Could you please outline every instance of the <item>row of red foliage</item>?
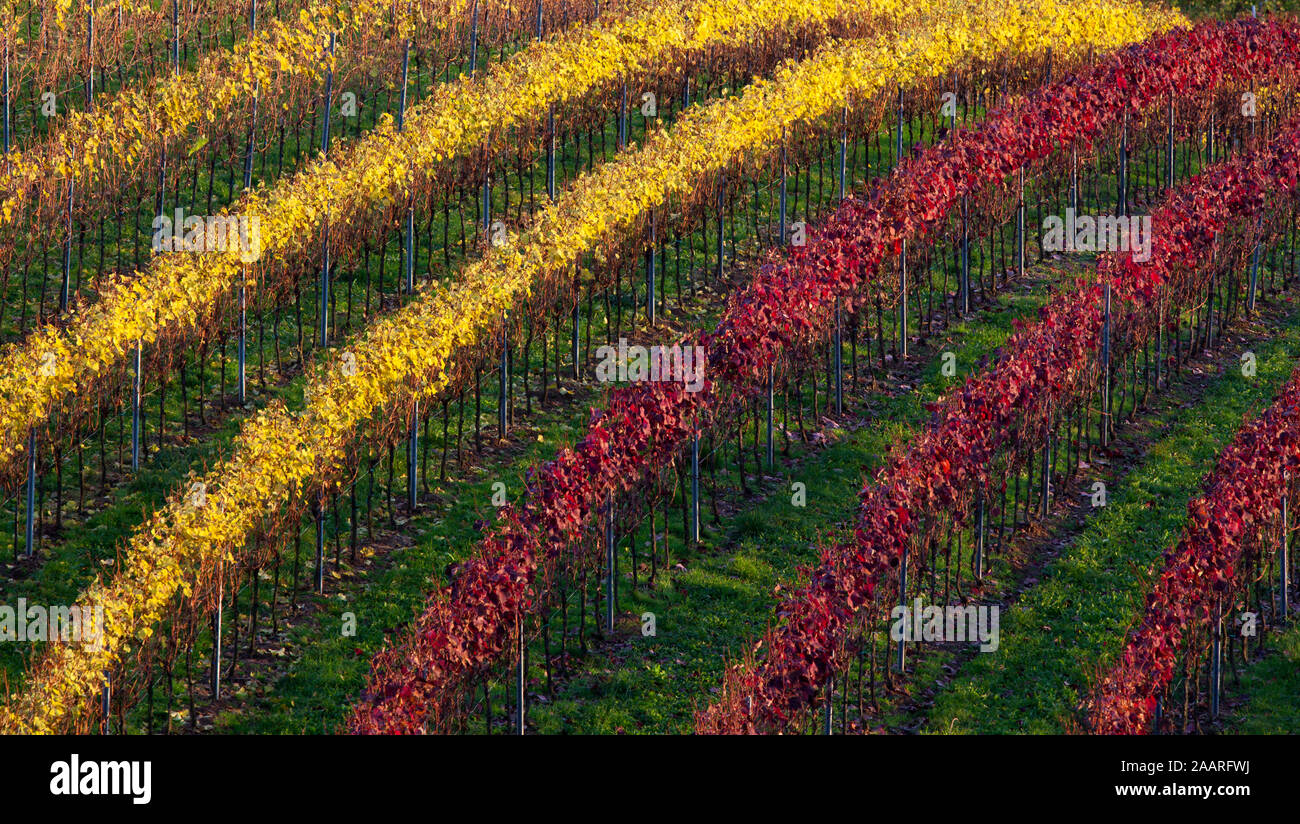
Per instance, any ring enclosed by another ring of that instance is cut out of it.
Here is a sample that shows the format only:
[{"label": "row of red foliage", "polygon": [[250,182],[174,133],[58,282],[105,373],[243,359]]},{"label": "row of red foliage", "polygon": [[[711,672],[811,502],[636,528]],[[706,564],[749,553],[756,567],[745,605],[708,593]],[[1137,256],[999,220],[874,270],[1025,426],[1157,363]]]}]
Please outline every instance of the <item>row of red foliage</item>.
[{"label": "row of red foliage", "polygon": [[1226,603],[1245,586],[1245,565],[1254,554],[1264,550],[1269,525],[1279,523],[1283,491],[1300,464],[1300,372],[1298,368],[1274,404],[1261,416],[1243,428],[1220,457],[1215,471],[1204,485],[1205,494],[1189,503],[1187,524],[1179,541],[1165,552],[1161,574],[1147,597],[1144,615],[1117,662],[1096,687],[1089,709],[1093,732],[1138,734],[1151,731],[1158,696],[1171,681],[1182,641],[1197,631],[1211,628],[1216,606]]},{"label": "row of red foliage", "polygon": [[[978,493],[988,494],[996,457],[1013,452],[1020,443],[1041,442],[1053,411],[1082,400],[1094,390],[1100,366],[1105,284],[1112,292],[1112,334],[1128,352],[1150,340],[1167,320],[1168,309],[1192,305],[1205,291],[1213,272],[1212,259],[1233,259],[1218,235],[1228,229],[1256,226],[1254,219],[1279,196],[1293,197],[1300,177],[1300,123],[1292,122],[1267,148],[1216,167],[1178,187],[1152,215],[1153,253],[1149,262],[1136,263],[1130,253],[1104,256],[1098,262],[1098,278],[1056,296],[1041,310],[1039,321],[1015,332],[991,367],[934,406],[933,424],[894,456],[862,493],[856,531],[851,543],[826,549],[808,583],[787,596],[779,611],[785,622],[769,632],[758,647],[768,650],[762,663],[729,669],[721,700],[697,715],[697,731],[731,733],[781,730],[815,701],[820,687],[844,663],[841,653],[861,606],[871,603],[878,588],[895,577],[904,552],[918,534],[920,519],[942,513],[963,524]],[[1161,632],[1190,617],[1203,601],[1178,602],[1188,591],[1172,589],[1151,606]],[[1145,677],[1165,676],[1167,660],[1146,654],[1172,638],[1164,636],[1137,651],[1126,677],[1139,678],[1142,666],[1159,666]],[[1123,718],[1140,712],[1116,696],[1110,711]],[[1252,232],[1239,232],[1233,250],[1239,253],[1255,244]],[[1232,528],[1231,520],[1208,527],[1210,540]],[[1282,470],[1280,463],[1258,481]]]},{"label": "row of red foliage", "polygon": [[897,254],[903,241],[916,242],[941,227],[962,196],[999,184],[1026,165],[1070,144],[1086,146],[1122,118],[1173,95],[1207,91],[1231,80],[1253,78],[1262,82],[1293,62],[1300,31],[1291,24],[1243,22],[1171,33],[1124,51],[1081,76],[1051,85],[1014,106],[994,112],[977,130],[959,133],[910,159],[865,202],[850,198],[802,245],[764,266],[747,289],[734,298],[715,332],[697,338],[708,354],[707,379],[701,392],[687,392],[681,383],[640,383],[613,392],[607,410],[595,411],[583,441],[529,474],[521,507],[507,507],[475,557],[460,566],[450,588],[432,593],[423,612],[399,641],[376,654],[366,692],[348,723],[353,732],[421,732],[454,711],[458,691],[500,659],[515,635],[517,623],[539,596],[539,581],[557,567],[563,547],[577,540],[604,502],[673,460],[706,422],[736,401],[762,391],[768,371],[779,356],[821,339],[830,325],[835,300],[864,300],[869,289],[887,290],[878,277],[882,262]]}]

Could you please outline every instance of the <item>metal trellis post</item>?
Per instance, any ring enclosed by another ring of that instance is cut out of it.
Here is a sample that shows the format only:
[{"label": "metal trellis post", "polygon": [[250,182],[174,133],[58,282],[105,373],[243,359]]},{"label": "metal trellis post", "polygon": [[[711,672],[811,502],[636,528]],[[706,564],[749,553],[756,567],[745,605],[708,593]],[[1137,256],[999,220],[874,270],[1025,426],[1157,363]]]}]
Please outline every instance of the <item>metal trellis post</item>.
[{"label": "metal trellis post", "polygon": [[843,415],[843,329],[841,300],[837,296],[835,306],[833,354],[833,361],[835,373],[835,383],[836,415]]},{"label": "metal trellis post", "polygon": [[500,437],[503,441],[508,436],[509,361],[509,348],[508,311],[503,316],[503,336],[499,367],[498,418]]},{"label": "metal trellis post", "polygon": [[25,505],[26,512],[25,531],[25,544],[26,556],[29,558],[33,557],[35,548],[35,506],[36,484],[36,447],[35,430],[29,430],[27,463],[27,471]]},{"label": "metal trellis post", "polygon": [[608,631],[612,634],[614,626],[615,604],[615,558],[614,535],[614,509],[613,496],[609,495],[606,502],[605,539],[607,573],[606,578],[607,593],[606,604],[606,624]]},{"label": "metal trellis post", "polygon": [[1281,507],[1281,517],[1282,525],[1280,545],[1279,593],[1280,615],[1281,622],[1285,623],[1288,619],[1290,610],[1289,601],[1290,572],[1289,551],[1289,497],[1288,480],[1284,474]]},{"label": "metal trellis post", "polygon": [[698,543],[700,538],[700,442],[698,427],[693,435],[691,450],[691,537],[692,543]]},{"label": "metal trellis post", "polygon": [[[904,546],[899,571],[899,605],[907,610],[907,583],[908,547]],[[912,622],[904,611],[904,631],[897,642],[896,664],[899,672],[905,672],[906,657],[907,628],[911,626]]]},{"label": "metal trellis post", "polygon": [[1111,284],[1108,278],[1104,287],[1104,306],[1102,352],[1103,360],[1102,389],[1102,415],[1101,444],[1104,448],[1109,445],[1110,429],[1110,393],[1111,371],[1110,354],[1111,310]]},{"label": "metal trellis post", "polygon": [[969,294],[970,272],[970,252],[968,206],[968,198],[964,195],[961,202],[960,218],[961,224],[961,262],[960,279],[961,311],[964,316],[970,312]]},{"label": "metal trellis post", "polygon": [[516,733],[521,736],[525,734],[526,714],[526,654],[527,648],[522,615],[517,619],[518,647],[516,681]]},{"label": "metal trellis post", "polygon": [[219,561],[218,566],[217,600],[212,619],[212,648],[210,682],[210,688],[212,700],[219,700],[221,696],[220,674],[222,655],[223,593],[222,565]]},{"label": "metal trellis post", "polygon": [[766,457],[767,467],[771,470],[774,466],[774,363],[769,365],[766,396]]},{"label": "metal trellis post", "polygon": [[[653,211],[649,214],[648,241],[646,252],[646,282],[647,316],[649,325],[654,326],[656,322],[656,226],[655,215]],[[575,304],[575,331],[577,317]]]},{"label": "metal trellis post", "polygon": [[1018,187],[1017,224],[1017,276],[1024,279],[1026,272],[1027,218],[1027,209],[1024,197],[1025,181],[1025,171],[1022,166],[1019,173]]},{"label": "metal trellis post", "polygon": [[849,106],[846,104],[843,110],[842,117],[842,123],[840,144],[839,167],[839,197],[841,201],[846,197],[847,169],[848,129],[847,122]]},{"label": "metal trellis post", "polygon": [[618,118],[618,147],[619,151],[623,151],[626,147],[627,141],[627,86],[625,82],[621,88]]},{"label": "metal trellis post", "polygon": [[140,445],[142,406],[142,343],[138,340],[134,351],[133,366],[132,432],[131,461],[131,467],[134,472],[139,469],[140,457]]},{"label": "metal trellis post", "polygon": [[1213,630],[1213,641],[1211,667],[1211,717],[1217,719],[1219,714],[1222,678],[1222,606],[1221,602],[1216,602],[1215,611],[1215,622]]},{"label": "metal trellis post", "polygon": [[407,450],[408,504],[408,510],[413,513],[418,505],[417,495],[418,467],[419,408],[419,402],[417,398],[412,404],[409,426]]},{"label": "metal trellis post", "polygon": [[780,161],[779,211],[778,228],[779,232],[777,245],[783,247],[787,244],[787,149],[783,133]]}]

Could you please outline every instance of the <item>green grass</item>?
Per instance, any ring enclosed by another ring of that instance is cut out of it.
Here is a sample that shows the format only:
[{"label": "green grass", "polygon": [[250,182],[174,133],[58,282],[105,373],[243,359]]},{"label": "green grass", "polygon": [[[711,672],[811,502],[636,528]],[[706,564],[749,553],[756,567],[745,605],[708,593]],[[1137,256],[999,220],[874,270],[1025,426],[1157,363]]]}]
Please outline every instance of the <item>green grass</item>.
[{"label": "green grass", "polygon": [[1294,626],[1270,639],[1266,645],[1264,656],[1245,668],[1238,684],[1225,679],[1225,689],[1228,700],[1235,704],[1227,718],[1227,731],[1240,734],[1300,734],[1300,626]]},{"label": "green grass", "polygon": [[1219,347],[1214,364],[1220,372],[1200,398],[1188,397],[1186,386],[1177,384],[1153,419],[1157,436],[1139,463],[1108,491],[1108,503],[1042,574],[1042,581],[1001,617],[1001,645],[997,652],[975,656],[949,686],[938,695],[928,717],[928,730],[939,732],[980,733],[1060,733],[1076,724],[1080,697],[1118,651],[1129,627],[1138,617],[1152,567],[1181,530],[1187,504],[1248,413],[1259,412],[1289,376],[1300,353],[1300,313],[1292,312],[1273,338],[1255,347],[1258,363],[1255,379],[1244,378],[1239,369],[1241,348],[1227,341]]}]

